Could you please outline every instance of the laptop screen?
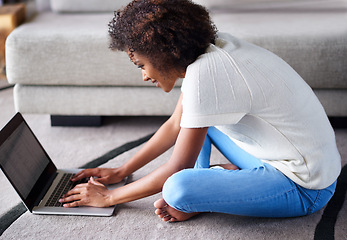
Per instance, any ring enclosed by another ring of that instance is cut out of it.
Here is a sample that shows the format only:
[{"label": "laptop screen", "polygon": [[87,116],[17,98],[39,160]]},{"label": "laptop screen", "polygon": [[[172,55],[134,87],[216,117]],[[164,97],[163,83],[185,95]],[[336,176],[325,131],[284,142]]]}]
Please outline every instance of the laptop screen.
[{"label": "laptop screen", "polygon": [[17,114],[3,129],[0,133],[0,167],[25,203],[32,205],[38,199],[36,199],[49,179],[52,172],[52,168],[56,168],[55,167],[42,147],[20,114]]},{"label": "laptop screen", "polygon": [[14,185],[16,185],[17,189],[23,198],[27,198],[31,190],[49,162],[47,157],[39,146],[37,146],[36,141],[34,137],[26,127],[24,123],[21,123],[13,133],[9,137],[0,147],[0,163],[3,169],[11,179]]}]

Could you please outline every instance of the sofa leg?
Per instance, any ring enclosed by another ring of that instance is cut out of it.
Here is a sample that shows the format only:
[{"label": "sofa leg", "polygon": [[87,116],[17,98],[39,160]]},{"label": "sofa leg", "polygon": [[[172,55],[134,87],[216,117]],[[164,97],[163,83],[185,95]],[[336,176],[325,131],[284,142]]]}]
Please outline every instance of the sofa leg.
[{"label": "sofa leg", "polygon": [[89,126],[93,127],[96,126],[101,126],[102,122],[102,116],[73,116],[55,115],[51,115],[51,126],[69,126],[73,127],[78,126]]},{"label": "sofa leg", "polygon": [[347,117],[329,117],[330,122],[333,128],[347,128]]}]

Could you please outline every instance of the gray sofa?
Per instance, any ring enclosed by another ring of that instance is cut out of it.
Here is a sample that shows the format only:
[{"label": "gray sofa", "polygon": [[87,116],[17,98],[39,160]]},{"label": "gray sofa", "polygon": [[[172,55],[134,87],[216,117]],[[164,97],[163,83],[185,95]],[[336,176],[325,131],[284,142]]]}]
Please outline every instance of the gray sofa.
[{"label": "gray sofa", "polygon": [[[130,61],[127,55],[121,52],[113,52],[108,49],[108,23],[113,15],[113,10],[125,5],[130,0],[106,0],[102,2],[95,0],[36,0],[37,14],[11,33],[6,42],[6,50],[7,76],[10,83],[15,84],[14,95],[16,110],[25,113],[49,114],[56,117],[63,116],[158,115],[171,115],[180,93],[180,82],[169,95],[155,88],[152,84],[142,81],[141,73]],[[347,1],[317,0],[290,1],[286,0],[270,1],[254,0],[217,0],[213,1],[203,0],[195,0],[209,8],[213,20],[219,30],[247,40],[272,51],[289,63],[307,82],[314,90],[329,116],[347,117]]]}]

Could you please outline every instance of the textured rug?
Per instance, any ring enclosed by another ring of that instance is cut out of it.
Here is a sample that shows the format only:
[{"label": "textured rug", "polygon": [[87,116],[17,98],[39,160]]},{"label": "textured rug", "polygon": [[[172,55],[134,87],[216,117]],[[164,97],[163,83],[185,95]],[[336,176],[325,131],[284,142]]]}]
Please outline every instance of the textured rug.
[{"label": "textured rug", "polygon": [[[188,221],[180,223],[163,223],[154,213],[153,201],[161,197],[161,193],[156,195],[129,203],[118,205],[112,217],[54,216],[34,215],[27,211],[14,191],[0,171],[0,239],[65,239],[69,238],[90,239],[292,239],[347,239],[347,204],[345,200],[347,187],[347,129],[335,128],[336,139],[343,161],[343,168],[334,197],[324,209],[312,215],[298,218],[274,219],[244,217],[214,213],[207,213],[201,214]],[[50,119],[48,115],[23,115],[58,168],[93,167],[99,166],[108,167],[116,167],[128,160],[167,118],[163,117],[107,117],[101,127],[50,127]],[[13,88],[7,88],[0,90],[0,128],[2,128],[15,113],[12,95]],[[171,154],[171,150],[133,174],[131,179],[134,181],[144,176],[167,160]],[[225,159],[213,148],[212,158],[214,163],[224,163]]]}]

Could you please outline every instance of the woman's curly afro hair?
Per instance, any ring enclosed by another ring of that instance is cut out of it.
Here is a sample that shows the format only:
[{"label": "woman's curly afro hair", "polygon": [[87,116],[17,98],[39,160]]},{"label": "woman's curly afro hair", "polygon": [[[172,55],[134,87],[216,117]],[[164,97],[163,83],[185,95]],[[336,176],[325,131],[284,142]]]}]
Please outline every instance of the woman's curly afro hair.
[{"label": "woman's curly afro hair", "polygon": [[119,50],[131,53],[136,52],[148,58],[151,63],[158,69],[162,71],[169,67],[185,71],[186,67],[197,59],[197,57],[205,52],[210,43],[214,44],[217,31],[215,26],[211,21],[209,14],[205,8],[196,4],[189,0],[134,0],[123,9],[115,12],[114,17],[109,24],[109,33],[111,37],[110,49],[115,50]]}]

